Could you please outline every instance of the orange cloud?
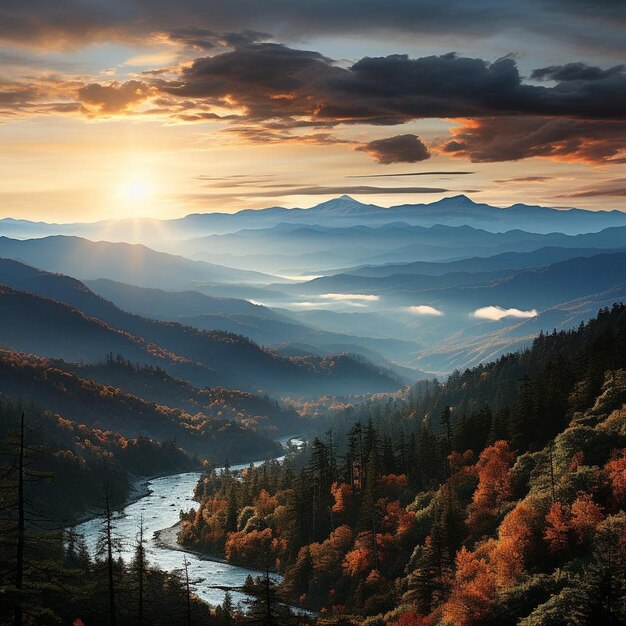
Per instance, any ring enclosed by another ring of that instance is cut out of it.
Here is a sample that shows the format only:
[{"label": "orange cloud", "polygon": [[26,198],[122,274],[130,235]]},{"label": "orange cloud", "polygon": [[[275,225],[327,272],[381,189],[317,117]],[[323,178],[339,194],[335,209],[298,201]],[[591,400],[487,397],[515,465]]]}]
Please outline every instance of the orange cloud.
[{"label": "orange cloud", "polygon": [[90,83],[78,89],[77,94],[78,99],[89,115],[113,115],[127,112],[150,99],[155,93],[154,89],[146,83],[138,80],[130,80],[122,83],[115,81],[108,84]]}]

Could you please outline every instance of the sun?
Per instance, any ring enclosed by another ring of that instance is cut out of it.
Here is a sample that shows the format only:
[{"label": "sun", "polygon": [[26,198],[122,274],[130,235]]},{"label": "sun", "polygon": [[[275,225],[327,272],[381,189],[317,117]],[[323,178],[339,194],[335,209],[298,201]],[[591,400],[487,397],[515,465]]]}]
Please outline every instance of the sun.
[{"label": "sun", "polygon": [[144,178],[131,178],[122,182],[119,187],[118,190],[119,197],[127,204],[142,204],[149,200],[152,196],[154,191],[152,183],[148,180]]}]

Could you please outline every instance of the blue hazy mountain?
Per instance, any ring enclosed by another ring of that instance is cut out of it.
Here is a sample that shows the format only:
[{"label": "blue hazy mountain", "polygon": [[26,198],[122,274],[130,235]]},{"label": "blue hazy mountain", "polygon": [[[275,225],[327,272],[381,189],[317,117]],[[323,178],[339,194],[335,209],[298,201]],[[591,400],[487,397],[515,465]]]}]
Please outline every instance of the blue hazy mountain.
[{"label": "blue hazy mountain", "polygon": [[256,210],[246,209],[233,214],[216,212],[191,214],[181,218],[166,220],[147,218],[136,218],[103,221],[92,223],[56,224],[10,219],[0,220],[0,234],[21,238],[60,234],[105,238],[112,241],[153,242],[172,237],[185,239],[206,234],[232,232],[247,228],[266,228],[279,223],[312,224],[345,227],[360,224],[380,225],[395,222],[405,222],[411,225],[431,226],[438,224],[453,226],[467,225],[496,232],[519,229],[542,233],[557,231],[570,234],[577,234],[601,230],[609,227],[626,225],[626,213],[616,210],[590,211],[573,208],[557,208],[520,204],[502,208],[474,201],[464,195],[457,195],[429,203],[407,203],[387,208],[360,202],[348,196],[343,196],[306,208],[273,207]]},{"label": "blue hazy mountain", "polygon": [[258,272],[234,269],[155,251],[143,245],[90,240],[72,236],[49,236],[44,238],[23,240],[0,237],[0,257],[16,259],[50,271],[63,273],[87,279],[106,278],[121,280],[144,286],[175,287],[181,288],[185,285],[221,283],[265,283],[272,278]]},{"label": "blue hazy mountain", "polygon": [[389,369],[375,366],[364,358],[344,354],[294,359],[280,356],[242,336],[220,331],[208,331],[177,323],[156,320],[123,311],[110,302],[95,294],[79,281],[71,277],[45,272],[12,260],[0,259],[0,343],[20,351],[69,360],[99,361],[112,351],[136,362],[157,365],[200,386],[220,384],[231,388],[264,389],[275,392],[290,392],[302,394],[318,394],[322,388],[328,393],[346,393],[393,390],[404,382]]},{"label": "blue hazy mountain", "polygon": [[93,291],[127,311],[163,320],[177,321],[183,324],[206,330],[220,330],[246,336],[256,342],[274,349],[283,349],[285,345],[307,344],[312,348],[309,353],[320,355],[341,352],[353,352],[377,361],[382,357],[394,360],[404,360],[420,347],[416,342],[385,337],[358,336],[349,332],[329,332],[301,322],[293,312],[278,312],[268,307],[233,298],[218,298],[194,291],[180,292],[138,287],[104,279],[85,282]]}]

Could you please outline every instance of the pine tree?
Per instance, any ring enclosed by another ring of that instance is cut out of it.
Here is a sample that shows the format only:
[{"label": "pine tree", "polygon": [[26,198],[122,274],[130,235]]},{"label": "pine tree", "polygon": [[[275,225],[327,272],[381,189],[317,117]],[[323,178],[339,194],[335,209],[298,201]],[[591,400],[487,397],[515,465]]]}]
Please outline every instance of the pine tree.
[{"label": "pine tree", "polygon": [[237,528],[238,511],[236,487],[234,483],[229,490],[227,500],[227,506],[225,522],[225,527],[224,529],[226,533],[235,532]]},{"label": "pine tree", "polygon": [[114,553],[121,549],[121,544],[115,533],[115,527],[113,521],[113,513],[111,507],[111,494],[109,484],[105,485],[104,500],[104,512],[102,524],[101,533],[97,543],[96,550],[97,555],[105,557],[109,612],[109,622],[110,626],[116,626],[117,620],[115,578],[115,571],[116,565],[114,559]]},{"label": "pine tree", "polygon": [[260,580],[260,583],[257,596],[249,602],[249,609],[247,618],[247,622],[256,626],[281,626],[288,622],[288,610],[279,602],[277,585],[269,573],[269,569],[267,566],[264,575]]},{"label": "pine tree", "polygon": [[144,623],[144,583],[146,568],[147,566],[145,556],[145,548],[143,512],[140,517],[140,524],[136,539],[135,554],[132,567],[136,572],[137,577],[138,595],[138,613],[137,621],[140,626]]}]

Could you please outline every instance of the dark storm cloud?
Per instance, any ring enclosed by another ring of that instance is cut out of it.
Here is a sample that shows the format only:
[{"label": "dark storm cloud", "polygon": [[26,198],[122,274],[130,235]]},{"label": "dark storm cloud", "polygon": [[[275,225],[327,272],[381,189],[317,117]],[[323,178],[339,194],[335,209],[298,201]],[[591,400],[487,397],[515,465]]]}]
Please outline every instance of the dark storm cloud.
[{"label": "dark storm cloud", "polygon": [[366,152],[373,158],[381,164],[404,163],[414,163],[429,159],[431,155],[426,146],[417,135],[410,134],[404,134],[382,139],[374,140],[357,148],[357,150]]},{"label": "dark storm cloud", "polygon": [[[578,63],[539,69],[533,75],[556,81],[548,86],[525,83],[514,59],[507,57],[491,62],[478,58],[461,57],[453,53],[416,58],[401,54],[382,57],[366,57],[345,68],[318,52],[258,40],[266,35],[246,32],[238,35],[220,34],[215,40],[223,48],[164,75],[146,76],[140,81],[57,84],[53,88],[80,103],[87,115],[108,115],[133,112],[140,104],[145,115],[166,115],[186,122],[227,121],[232,125],[225,132],[237,133],[241,138],[255,143],[292,142],[319,144],[348,143],[330,132],[340,124],[400,125],[410,121],[429,118],[459,119],[461,127],[453,131],[454,138],[440,148],[446,153],[476,161],[504,161],[538,156],[594,162],[622,160],[624,156],[626,108],[626,65],[603,69]],[[369,143],[360,148],[382,163],[415,162],[428,158],[428,149],[416,136],[407,134]],[[28,84],[14,85],[0,94],[5,110],[28,111],[27,96],[34,91]],[[177,33],[197,46],[208,46],[213,32],[190,29]],[[40,88],[35,97],[45,99],[46,90]]]},{"label": "dark storm cloud", "polygon": [[461,128],[454,131],[455,138],[447,143],[442,149],[447,153],[469,159],[474,162],[510,161],[533,157],[549,157],[593,163],[604,162],[613,163],[624,162],[623,153],[626,142],[626,122],[622,121],[588,120],[521,116],[517,117],[504,116],[481,118],[467,121]]},{"label": "dark storm cloud", "polygon": [[160,86],[162,91],[183,98],[202,98],[214,104],[227,106],[233,98],[238,105],[245,107],[250,117],[258,119],[284,118],[291,114],[312,114],[316,103],[309,99],[315,95],[315,86],[332,74],[344,71],[333,65],[331,60],[316,52],[293,49],[280,44],[265,43],[242,46],[219,55],[196,59],[190,66],[183,69],[178,81],[162,82]]},{"label": "dark storm cloud", "polygon": [[0,6],[0,37],[23,44],[36,43],[42,44],[73,45],[98,41],[146,38],[155,32],[166,32],[191,27],[215,31],[269,31],[282,38],[349,33],[407,33],[414,35],[436,36],[441,34],[471,38],[492,36],[496,33],[511,32],[518,37],[525,32],[539,33],[554,40],[557,23],[559,39],[575,46],[585,39],[605,48],[620,49],[621,28],[626,22],[626,9],[623,2],[560,0],[529,0],[525,2],[503,2],[499,0],[479,0],[475,2],[464,0],[389,0],[382,2],[378,0],[290,0],[265,0],[260,7],[258,0],[213,0],[209,2],[194,0],[68,0],[54,2],[49,0],[3,0]]},{"label": "dark storm cloud", "polygon": [[[273,43],[245,43],[228,52],[198,59],[182,70],[178,80],[157,82],[160,90],[176,97],[207,106],[237,106],[245,111],[245,119],[255,125],[232,129],[251,141],[295,140],[289,132],[293,129],[356,123],[393,125],[424,118],[463,118],[467,120],[443,148],[445,152],[477,161],[499,161],[541,156],[599,162],[619,158],[624,145],[624,123],[626,116],[626,69],[622,66],[603,70],[579,64],[567,70],[563,67],[539,70],[543,76],[566,76],[552,87],[525,83],[513,58],[503,58],[493,62],[449,54],[412,59],[405,55],[361,59],[350,67],[339,67],[330,59],[314,51],[300,50]],[[360,147],[383,163],[419,161],[427,157],[427,148],[409,134]],[[337,139],[328,133],[320,133],[310,142],[331,143]]]},{"label": "dark storm cloud", "polygon": [[317,52],[294,49],[280,44],[262,43],[246,45],[219,55],[197,59],[188,67],[184,68],[177,81],[160,81],[160,90],[181,98],[204,99],[209,103],[225,105],[233,102],[245,108],[251,118],[259,120],[305,116],[311,122],[361,122],[386,125],[399,124],[413,119],[473,117],[508,114],[556,116],[584,118],[626,118],[626,71],[622,69],[591,80],[562,81],[553,87],[524,84],[514,59],[505,58],[492,62],[449,54],[412,59],[405,55],[361,59],[349,68],[341,68]]},{"label": "dark storm cloud", "polygon": [[612,76],[624,74],[625,65],[618,65],[605,69],[595,66],[591,66],[581,62],[577,62],[564,65],[555,65],[543,68],[533,70],[531,74],[531,79],[542,80],[565,81],[581,80],[584,81],[590,81],[606,79]]},{"label": "dark storm cloud", "polygon": [[197,27],[186,27],[173,30],[166,33],[167,39],[175,43],[183,44],[184,46],[201,50],[211,50],[221,46],[230,46],[234,47],[265,40],[272,39],[271,34],[248,30],[244,30],[239,32],[230,32],[220,33],[209,29]]}]

